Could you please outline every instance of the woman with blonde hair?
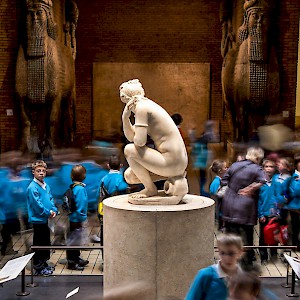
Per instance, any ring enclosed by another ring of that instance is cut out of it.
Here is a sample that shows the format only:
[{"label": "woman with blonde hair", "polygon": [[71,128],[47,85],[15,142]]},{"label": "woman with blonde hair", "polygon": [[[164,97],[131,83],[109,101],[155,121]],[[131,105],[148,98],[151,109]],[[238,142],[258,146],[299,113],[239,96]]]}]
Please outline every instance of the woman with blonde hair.
[{"label": "woman with blonde hair", "polygon": [[[223,176],[221,182],[221,186],[227,185],[228,187],[223,197],[221,210],[226,232],[235,233],[241,236],[245,245],[253,245],[253,238],[254,226],[257,222],[257,214],[258,192],[259,188],[266,182],[266,178],[261,166],[259,165],[264,156],[264,151],[258,147],[251,147],[247,149],[245,160],[234,162]],[[254,251],[247,251],[244,263],[247,267],[252,265],[252,262],[255,258]]]}]

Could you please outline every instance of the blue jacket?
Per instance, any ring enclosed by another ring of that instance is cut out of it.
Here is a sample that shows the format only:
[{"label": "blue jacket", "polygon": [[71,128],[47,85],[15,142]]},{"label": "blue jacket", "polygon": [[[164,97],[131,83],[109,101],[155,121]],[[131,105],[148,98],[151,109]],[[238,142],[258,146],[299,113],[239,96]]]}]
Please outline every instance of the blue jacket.
[{"label": "blue jacket", "polygon": [[120,193],[121,194],[125,194],[127,191],[128,185],[124,179],[123,175],[120,171],[116,170],[110,170],[108,174],[105,175],[102,179],[98,188],[97,195],[97,199],[98,199],[100,195],[100,191],[102,183],[103,182],[104,187],[105,187],[110,195],[116,192],[116,191]]},{"label": "blue jacket", "polygon": [[42,224],[48,224],[48,219],[50,215],[50,209],[56,213],[59,212],[58,211],[54,203],[52,194],[51,193],[49,185],[46,184],[46,189],[44,190],[37,182],[33,180],[29,185],[27,189],[27,203],[29,222],[33,223]]},{"label": "blue jacket", "polygon": [[279,204],[281,207],[286,201],[284,196],[285,186],[288,181],[287,179],[291,176],[288,174],[275,174],[272,179],[272,182],[274,194],[273,197],[274,197],[273,202]]},{"label": "blue jacket", "polygon": [[210,185],[209,190],[211,195],[216,195],[217,192],[220,186],[221,182],[221,178],[218,176],[216,176],[213,180],[211,184]]},{"label": "blue jacket", "polygon": [[184,300],[226,300],[228,291],[224,279],[219,277],[217,270],[217,265],[212,265],[199,271],[194,279],[190,288]]},{"label": "blue jacket", "polygon": [[273,198],[274,192],[274,186],[270,183],[272,182],[267,182],[261,187],[259,191],[258,208],[258,218],[263,217],[263,216],[268,217],[273,215],[276,214],[276,211],[277,207],[275,202],[274,204],[274,196]]},{"label": "blue jacket", "polygon": [[85,187],[79,184],[74,187],[73,190],[74,200],[75,198],[76,209],[74,212],[69,215],[69,221],[72,222],[82,222],[86,221],[87,217],[88,203],[88,198],[87,193]]},{"label": "blue jacket", "polygon": [[289,202],[285,204],[283,208],[286,209],[296,210],[300,210],[300,174],[299,172],[295,172],[290,179],[291,180],[287,180],[285,188],[286,190],[285,192],[289,199]]}]

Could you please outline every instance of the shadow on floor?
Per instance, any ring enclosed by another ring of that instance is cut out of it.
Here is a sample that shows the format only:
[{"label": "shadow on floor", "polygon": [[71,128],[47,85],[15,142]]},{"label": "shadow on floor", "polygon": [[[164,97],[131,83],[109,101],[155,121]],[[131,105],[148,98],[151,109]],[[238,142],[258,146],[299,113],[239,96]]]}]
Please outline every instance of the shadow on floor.
[{"label": "shadow on floor", "polygon": [[[62,276],[52,276],[46,277],[38,276],[34,276],[34,283],[38,283],[38,287],[26,287],[25,291],[31,293],[27,296],[17,296],[16,293],[22,291],[21,276],[19,276],[14,280],[9,281],[3,284],[3,287],[0,287],[0,299],[5,300],[22,299],[26,300],[49,299],[57,299],[55,300],[66,299],[67,294],[78,287],[80,291],[69,299],[75,300],[102,299],[103,291],[103,276],[84,275],[78,276],[74,275],[70,276],[64,275]],[[27,275],[25,280],[26,284],[31,282],[31,277]]]}]

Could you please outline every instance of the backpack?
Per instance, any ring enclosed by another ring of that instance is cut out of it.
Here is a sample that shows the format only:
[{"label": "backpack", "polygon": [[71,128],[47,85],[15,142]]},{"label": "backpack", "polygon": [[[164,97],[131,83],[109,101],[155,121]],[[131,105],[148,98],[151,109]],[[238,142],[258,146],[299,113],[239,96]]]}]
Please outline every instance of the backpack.
[{"label": "backpack", "polygon": [[76,211],[76,206],[75,197],[73,192],[73,188],[78,185],[85,186],[81,183],[74,183],[70,185],[70,186],[66,191],[63,196],[63,202],[62,206],[63,210],[67,212],[69,214],[71,214]]},{"label": "backpack", "polygon": [[273,217],[264,228],[264,241],[266,245],[270,246],[274,246],[278,245],[278,243],[281,245],[287,245],[289,237],[288,236],[288,225],[281,225],[279,221],[278,221],[276,217]]},{"label": "backpack", "polygon": [[98,201],[98,214],[101,216],[103,216],[103,200],[110,197],[119,195],[124,194],[118,190],[117,190],[111,194],[109,194],[108,190],[105,188],[104,183],[103,181],[101,184],[100,191],[100,195]]}]

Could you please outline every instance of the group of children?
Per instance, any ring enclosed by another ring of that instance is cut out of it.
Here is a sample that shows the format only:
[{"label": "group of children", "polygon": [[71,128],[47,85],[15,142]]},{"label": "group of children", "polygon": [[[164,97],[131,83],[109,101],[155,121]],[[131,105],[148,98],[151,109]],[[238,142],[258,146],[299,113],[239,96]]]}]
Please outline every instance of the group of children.
[{"label": "group of children", "polygon": [[[49,185],[45,183],[44,178],[46,177],[47,165],[43,160],[37,160],[32,165],[32,172],[34,177],[27,189],[28,220],[32,224],[33,230],[33,246],[51,246],[51,234],[49,225],[58,214],[58,209],[54,201]],[[88,198],[84,182],[86,175],[86,168],[79,164],[72,167],[71,174],[72,183],[70,187],[73,193],[75,208],[68,214],[69,222],[69,235],[81,232],[88,216]],[[121,193],[126,193],[128,186],[123,177],[123,175],[120,171],[121,164],[118,156],[111,156],[108,166],[111,171],[102,178],[102,182],[99,182],[99,189],[97,193],[99,196],[101,193],[101,188],[105,188],[111,195],[117,190]],[[34,274],[37,275],[49,276],[54,272],[54,267],[48,265],[47,261],[50,259],[50,250],[36,250],[33,259]],[[82,271],[89,261],[81,258],[79,250],[67,250],[66,252],[68,269]]]},{"label": "group of children", "polygon": [[[266,183],[259,189],[258,204],[257,202],[258,210],[257,212],[259,224],[259,246],[267,246],[265,242],[264,231],[265,226],[274,218],[281,224],[290,224],[289,229],[291,236],[291,244],[300,247],[299,237],[299,230],[300,196],[300,156],[293,159],[290,157],[276,157],[272,156],[265,158],[262,163],[262,167],[264,171],[266,179]],[[221,180],[227,169],[227,161],[218,159],[212,163],[210,169],[216,175],[210,185],[210,194],[216,201],[216,218],[218,221],[220,231],[222,228],[222,188],[220,188]],[[269,260],[268,252],[261,248],[260,253],[262,262]],[[277,254],[276,250],[271,249],[271,258],[276,258]]]}]

